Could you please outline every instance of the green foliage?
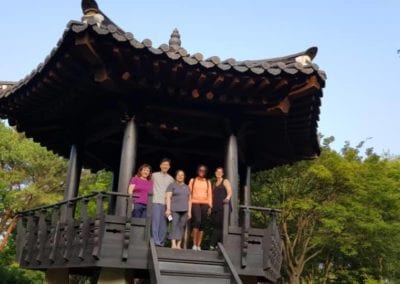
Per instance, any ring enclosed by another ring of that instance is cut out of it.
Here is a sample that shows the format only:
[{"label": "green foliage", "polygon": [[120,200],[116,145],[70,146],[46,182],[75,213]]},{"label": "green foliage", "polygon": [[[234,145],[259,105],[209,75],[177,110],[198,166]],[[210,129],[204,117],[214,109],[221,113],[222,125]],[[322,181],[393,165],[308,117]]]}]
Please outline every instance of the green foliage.
[{"label": "green foliage", "polygon": [[62,195],[66,171],[66,161],[50,152],[36,143],[1,123],[0,124],[0,215],[5,209],[10,208],[14,211],[25,210],[34,207],[59,201]]},{"label": "green foliage", "polygon": [[364,157],[360,155],[364,142],[354,147],[347,142],[340,153],[329,148],[334,139],[329,137],[322,140],[323,150],[320,158],[313,161],[302,161],[289,166],[283,166],[255,175],[253,202],[258,205],[282,208],[281,223],[283,227],[285,249],[287,256],[285,265],[288,276],[295,273],[300,273],[304,280],[312,278],[317,282],[326,283],[330,281],[337,283],[358,283],[388,280],[400,281],[400,202],[400,159],[381,157],[368,148]]},{"label": "green foliage", "polygon": [[[66,160],[54,154],[43,147],[10,128],[0,121],[0,224],[4,219],[9,225],[11,219],[16,212],[44,205],[55,203],[62,200],[67,166]],[[14,237],[14,233],[8,240],[7,245],[0,254],[0,283],[42,283],[45,275],[39,271],[35,271],[20,269],[15,262],[15,250]],[[83,170],[81,179],[80,194],[84,195],[96,190],[110,190],[111,173],[104,171],[100,171],[94,174],[87,170]],[[94,202],[89,204],[89,212],[94,214],[95,210]],[[5,226],[0,233],[0,241],[5,231],[8,226]]]},{"label": "green foliage", "polygon": [[44,277],[44,273],[42,272],[31,271],[31,270],[20,269],[17,264],[13,264],[6,267],[0,267],[0,278],[2,281],[2,283],[7,283],[30,284],[36,284],[43,283]]},{"label": "green foliage", "polygon": [[[389,281],[395,283],[400,281],[400,202],[400,159],[376,154],[371,147],[365,150],[365,154],[361,155],[365,142],[360,143],[354,148],[347,141],[339,153],[329,148],[335,137],[327,137],[322,140],[322,153],[320,158],[313,161],[303,161],[290,165],[282,166],[254,175],[252,200],[254,205],[282,208],[283,212],[280,217],[284,239],[285,255],[284,273],[289,276],[298,272],[305,283],[381,283]],[[56,202],[62,199],[67,164],[65,160],[57,156],[0,122],[0,221],[11,217],[17,211]],[[6,247],[0,254],[0,279],[7,283],[42,283],[44,273],[20,269],[14,261],[15,255],[14,235],[11,235]],[[85,169],[81,175],[80,195],[85,195],[95,191],[110,190],[112,177],[109,172],[101,171],[94,174]],[[255,225],[262,226],[269,217],[256,212]],[[93,214],[95,209],[93,204],[89,204],[89,211]]]},{"label": "green foliage", "polygon": [[22,269],[18,267],[18,264],[14,262],[15,254],[15,249],[14,234],[9,240],[6,248],[0,255],[0,275],[1,283],[19,283],[24,284],[39,283],[43,283],[44,277],[44,273],[39,271],[35,271]]}]

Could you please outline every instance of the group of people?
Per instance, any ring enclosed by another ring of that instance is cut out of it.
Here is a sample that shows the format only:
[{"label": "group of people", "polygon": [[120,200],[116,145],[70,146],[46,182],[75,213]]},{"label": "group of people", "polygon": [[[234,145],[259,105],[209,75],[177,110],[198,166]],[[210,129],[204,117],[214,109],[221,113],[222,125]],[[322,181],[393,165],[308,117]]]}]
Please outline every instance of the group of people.
[{"label": "group of people", "polygon": [[218,242],[222,241],[222,236],[224,213],[224,204],[229,203],[232,196],[232,189],[231,184],[228,180],[224,178],[224,170],[221,166],[215,170],[215,179],[212,183],[207,177],[208,169],[204,164],[197,167],[197,176],[190,179],[188,184],[185,183],[186,177],[184,170],[177,170],[174,178],[168,173],[172,162],[168,159],[163,159],[160,163],[160,171],[152,173],[152,169],[150,165],[144,164],[140,166],[135,176],[131,178],[128,189],[128,193],[134,195],[132,217],[137,218],[145,218],[149,192],[153,193],[151,220],[151,234],[156,246],[164,246],[167,232],[168,222],[171,222],[171,230],[169,236],[171,243],[171,247],[175,249],[181,249],[186,224],[188,220],[192,220],[192,228],[193,250],[200,251],[204,234],[205,224],[206,220],[210,215],[213,225],[210,249],[214,250]]}]

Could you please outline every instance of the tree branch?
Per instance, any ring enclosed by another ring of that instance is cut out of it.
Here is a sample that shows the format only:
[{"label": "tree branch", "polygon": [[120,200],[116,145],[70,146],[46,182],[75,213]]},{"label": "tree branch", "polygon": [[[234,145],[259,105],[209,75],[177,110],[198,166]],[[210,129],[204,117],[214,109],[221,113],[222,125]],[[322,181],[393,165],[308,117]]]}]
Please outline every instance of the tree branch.
[{"label": "tree branch", "polygon": [[304,264],[311,260],[312,259],[322,252],[322,248],[321,250],[318,250],[304,260]]}]

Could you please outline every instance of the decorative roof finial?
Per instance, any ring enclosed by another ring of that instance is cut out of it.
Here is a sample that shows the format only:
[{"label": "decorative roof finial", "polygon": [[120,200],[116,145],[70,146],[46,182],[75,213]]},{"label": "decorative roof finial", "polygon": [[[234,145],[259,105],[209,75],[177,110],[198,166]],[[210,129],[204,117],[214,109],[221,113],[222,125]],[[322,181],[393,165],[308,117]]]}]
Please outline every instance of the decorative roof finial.
[{"label": "decorative roof finial", "polygon": [[181,41],[180,37],[181,37],[179,32],[178,29],[175,28],[172,33],[170,38],[169,43],[170,49],[174,49],[172,50],[177,51],[181,48]]},{"label": "decorative roof finial", "polygon": [[88,23],[89,18],[92,18],[99,27],[104,20],[104,17],[100,12],[97,2],[94,0],[82,0],[82,1],[81,5],[84,16],[82,18],[82,22],[84,23]]},{"label": "decorative roof finial", "polygon": [[81,3],[82,10],[84,15],[93,15],[99,13],[99,9],[98,5],[95,0],[82,0],[82,5]]}]

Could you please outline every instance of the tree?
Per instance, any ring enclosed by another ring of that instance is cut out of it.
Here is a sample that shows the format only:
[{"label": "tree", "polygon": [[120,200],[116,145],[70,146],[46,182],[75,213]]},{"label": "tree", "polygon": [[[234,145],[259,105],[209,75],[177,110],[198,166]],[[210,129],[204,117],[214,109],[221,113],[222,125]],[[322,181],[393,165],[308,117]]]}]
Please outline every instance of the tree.
[{"label": "tree", "polygon": [[368,279],[379,281],[390,278],[399,279],[396,271],[399,263],[397,256],[400,252],[399,216],[400,198],[399,160],[380,157],[369,148],[365,157],[359,155],[364,142],[353,148],[347,142],[341,153],[331,150],[329,145],[333,140],[332,136],[324,139],[321,157],[314,161],[304,161],[257,174],[255,178],[253,201],[258,205],[276,206],[283,209],[280,219],[282,229],[284,253],[284,269],[290,283],[300,283],[302,278],[309,283],[327,283],[331,281],[338,283],[364,282]]},{"label": "tree", "polygon": [[[67,161],[46,149],[0,122],[0,279],[8,283],[43,283],[43,273],[20,269],[14,261],[15,256],[14,231],[17,218],[15,214],[19,211],[62,201],[67,167]],[[105,171],[100,171],[94,174],[87,170],[82,170],[80,194],[87,194],[95,190],[110,190],[111,174]],[[94,207],[88,209],[94,211]]]},{"label": "tree", "polygon": [[0,122],[0,236],[3,236],[0,246],[0,252],[5,246],[16,224],[16,218],[15,213],[19,211],[59,201],[62,195],[66,170],[66,161],[60,157],[53,154],[43,147],[8,127]]}]

